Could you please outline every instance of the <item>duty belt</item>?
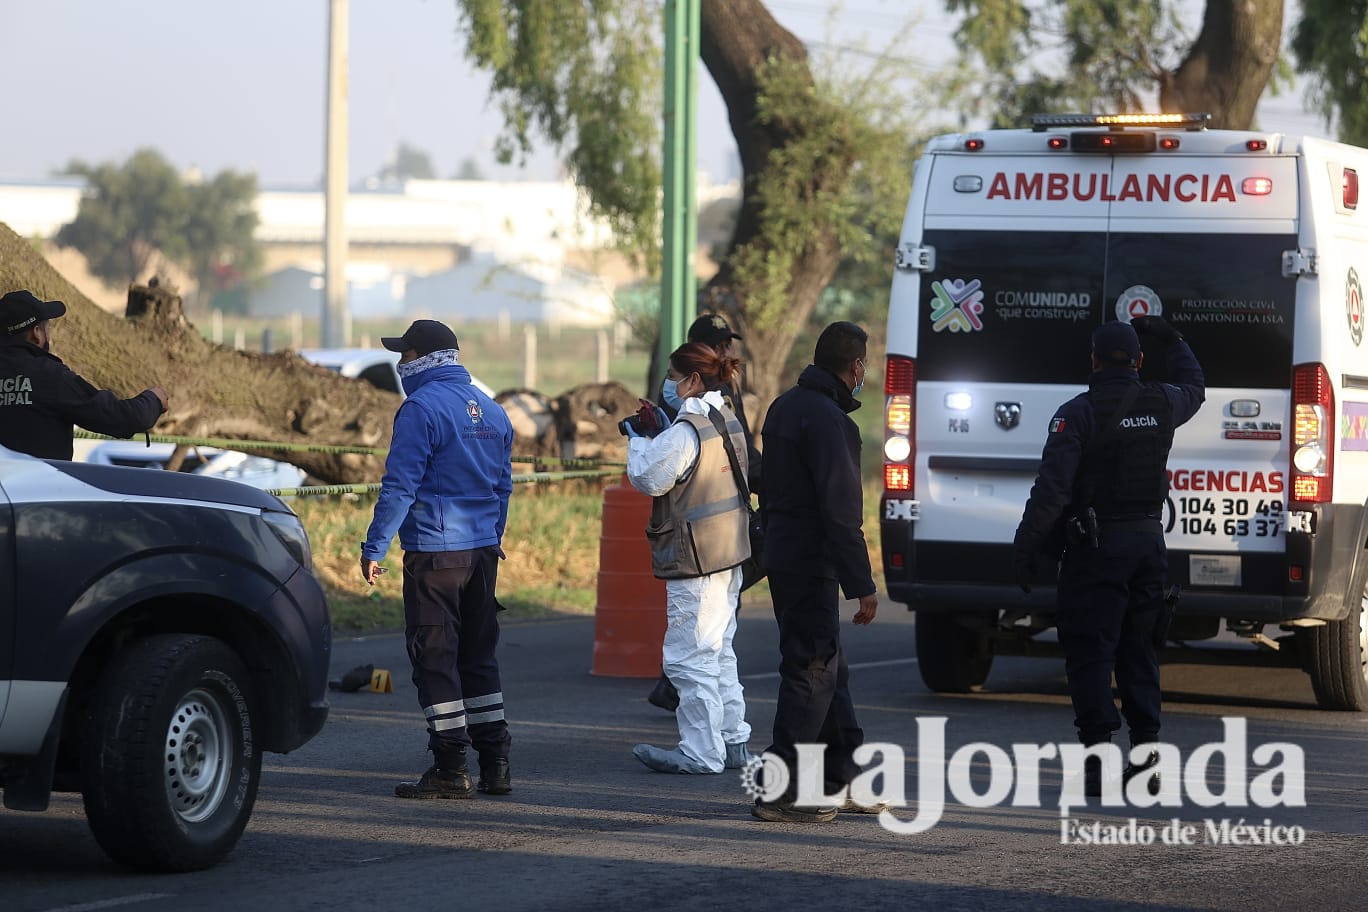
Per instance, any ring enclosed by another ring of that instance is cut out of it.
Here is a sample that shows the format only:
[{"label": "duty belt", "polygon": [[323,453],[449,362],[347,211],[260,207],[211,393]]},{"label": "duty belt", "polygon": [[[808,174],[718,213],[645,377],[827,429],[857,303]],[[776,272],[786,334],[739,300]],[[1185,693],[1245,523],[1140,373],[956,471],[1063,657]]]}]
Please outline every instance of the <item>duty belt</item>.
[{"label": "duty belt", "polygon": [[1163,530],[1161,519],[1155,518],[1137,518],[1115,519],[1100,518],[1098,522],[1101,530],[1111,532],[1149,532],[1162,534]]}]

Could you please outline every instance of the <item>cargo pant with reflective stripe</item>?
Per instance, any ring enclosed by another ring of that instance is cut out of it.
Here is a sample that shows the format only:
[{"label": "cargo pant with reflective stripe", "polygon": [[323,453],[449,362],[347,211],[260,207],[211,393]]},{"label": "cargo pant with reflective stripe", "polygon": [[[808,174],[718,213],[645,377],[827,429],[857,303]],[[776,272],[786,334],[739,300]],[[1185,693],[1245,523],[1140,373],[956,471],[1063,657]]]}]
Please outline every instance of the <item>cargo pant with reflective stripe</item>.
[{"label": "cargo pant with reflective stripe", "polygon": [[505,716],[496,651],[499,638],[495,592],[498,564],[498,548],[489,547],[465,551],[405,553],[404,560],[404,596],[407,646],[421,707],[427,719],[429,746],[440,765],[453,765],[472,744],[483,763],[507,757],[511,741]]}]

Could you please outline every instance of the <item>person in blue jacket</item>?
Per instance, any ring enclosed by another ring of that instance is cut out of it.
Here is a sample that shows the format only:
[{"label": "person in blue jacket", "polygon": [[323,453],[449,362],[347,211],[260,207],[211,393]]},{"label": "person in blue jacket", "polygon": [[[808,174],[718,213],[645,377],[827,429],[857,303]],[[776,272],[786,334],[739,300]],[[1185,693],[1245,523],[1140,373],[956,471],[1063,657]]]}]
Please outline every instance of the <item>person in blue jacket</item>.
[{"label": "person in blue jacket", "polygon": [[[1181,333],[1157,315],[1105,323],[1093,332],[1089,390],[1064,403],[1051,419],[1039,470],[1014,541],[1015,574],[1024,592],[1040,579],[1041,554],[1049,552],[1050,571],[1059,546],[1046,546],[1062,522],[1069,531],[1058,576],[1056,624],[1066,657],[1066,672],[1080,741],[1086,746],[1108,743],[1122,723],[1111,694],[1113,670],[1130,736],[1132,763],[1122,772],[1126,782],[1156,764],[1161,702],[1156,640],[1163,640],[1162,615],[1168,563],[1160,514],[1169,489],[1166,468],[1175,429],[1195,416],[1205,398],[1204,373]],[[1138,373],[1144,362],[1139,335],[1149,335],[1166,348],[1167,382],[1142,382]],[[1085,795],[1101,796],[1104,776],[1100,761],[1085,762]],[[1157,773],[1147,783],[1152,793],[1158,793]]]},{"label": "person in blue jacket", "polygon": [[459,362],[458,339],[449,327],[434,320],[417,320],[399,337],[381,338],[385,348],[401,353],[398,369],[407,398],[397,411],[381,490],[361,554],[361,575],[372,586],[383,571],[379,566],[397,530],[403,552],[403,588],[407,646],[416,687],[427,722],[433,764],[416,783],[401,783],[394,791],[401,798],[470,798],[473,791],[465,757],[472,745],[479,755],[480,776],[476,789],[492,795],[511,792],[508,732],[496,652],[499,636],[495,587],[511,487],[512,427],[503,409],[472,383],[470,373]]}]

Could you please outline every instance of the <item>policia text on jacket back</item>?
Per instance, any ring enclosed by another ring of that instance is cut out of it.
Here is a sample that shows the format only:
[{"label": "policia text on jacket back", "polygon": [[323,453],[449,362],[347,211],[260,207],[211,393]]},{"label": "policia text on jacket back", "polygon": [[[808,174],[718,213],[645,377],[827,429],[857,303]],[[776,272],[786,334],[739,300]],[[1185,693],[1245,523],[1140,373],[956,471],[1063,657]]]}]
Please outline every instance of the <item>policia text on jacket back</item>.
[{"label": "policia text on jacket back", "polygon": [[67,313],[61,301],[43,301],[25,289],[0,296],[0,446],[41,458],[70,460],[73,456],[72,425],[123,439],[151,428],[166,409],[169,393],[157,385],[130,399],[120,399],[108,390],[98,390],[51,353],[52,321]]}]

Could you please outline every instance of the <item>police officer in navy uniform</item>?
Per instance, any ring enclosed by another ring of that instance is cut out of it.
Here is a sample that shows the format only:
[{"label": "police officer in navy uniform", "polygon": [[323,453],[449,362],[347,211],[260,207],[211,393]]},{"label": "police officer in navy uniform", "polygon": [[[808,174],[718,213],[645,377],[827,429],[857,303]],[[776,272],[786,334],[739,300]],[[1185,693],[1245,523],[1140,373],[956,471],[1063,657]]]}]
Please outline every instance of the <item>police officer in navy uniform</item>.
[{"label": "police officer in navy uniform", "polygon": [[160,386],[154,386],[129,399],[120,399],[110,391],[97,389],[51,353],[51,322],[67,313],[64,302],[42,300],[28,290],[15,290],[0,296],[0,445],[38,458],[68,460],[73,458],[73,425],[113,437],[125,438],[150,429],[167,409],[170,394]]},{"label": "police officer in navy uniform", "polygon": [[[1180,333],[1160,317],[1137,317],[1130,323],[1109,321],[1092,335],[1092,372],[1088,391],[1063,404],[1051,420],[1039,470],[1013,544],[1017,583],[1028,593],[1062,522],[1067,540],[1059,572],[1057,628],[1066,656],[1066,670],[1079,738],[1085,746],[1107,743],[1122,723],[1111,694],[1114,670],[1133,749],[1159,740],[1161,693],[1155,634],[1163,610],[1167,560],[1160,514],[1168,492],[1166,465],[1175,429],[1193,417],[1205,398],[1203,370]],[[1141,382],[1138,372],[1144,361],[1137,333],[1150,336],[1167,347],[1167,382]],[[1085,794],[1101,795],[1102,773],[1099,763],[1085,765]],[[1157,761],[1157,754],[1141,752],[1124,773],[1130,778]]]}]

